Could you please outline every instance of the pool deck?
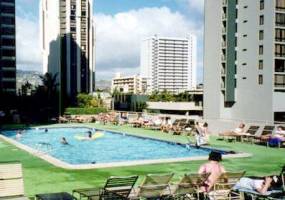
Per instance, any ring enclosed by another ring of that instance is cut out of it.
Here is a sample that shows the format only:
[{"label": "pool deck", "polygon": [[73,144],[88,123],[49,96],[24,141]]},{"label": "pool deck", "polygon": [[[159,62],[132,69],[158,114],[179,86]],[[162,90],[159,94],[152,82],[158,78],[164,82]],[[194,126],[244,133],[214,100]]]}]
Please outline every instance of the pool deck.
[{"label": "pool deck", "polygon": [[[207,160],[209,156],[200,156],[181,158],[160,159],[146,160],[127,161],[121,162],[100,163],[90,164],[77,164],[75,165],[64,162],[45,153],[32,148],[28,146],[0,134],[0,139],[2,139],[9,143],[14,145],[19,148],[28,152],[34,156],[38,157],[44,160],[57,167],[65,169],[73,170],[92,169],[96,169],[116,167],[134,166],[139,165],[155,164],[168,163],[174,163],[192,161],[203,160]],[[222,155],[224,159],[243,158],[250,157],[253,155],[249,153],[237,152],[238,153]],[[160,139],[155,138],[147,136],[140,136],[132,135],[128,133],[124,133],[117,131],[109,131],[120,134],[124,134],[137,137],[158,140],[166,142],[170,142],[168,140]],[[87,125],[83,126],[78,125],[70,126],[67,127],[79,127],[94,128]],[[63,128],[68,126],[60,125],[59,126],[47,127],[50,128]],[[205,147],[208,149],[213,149],[210,147]],[[44,129],[46,127],[39,127]]]}]

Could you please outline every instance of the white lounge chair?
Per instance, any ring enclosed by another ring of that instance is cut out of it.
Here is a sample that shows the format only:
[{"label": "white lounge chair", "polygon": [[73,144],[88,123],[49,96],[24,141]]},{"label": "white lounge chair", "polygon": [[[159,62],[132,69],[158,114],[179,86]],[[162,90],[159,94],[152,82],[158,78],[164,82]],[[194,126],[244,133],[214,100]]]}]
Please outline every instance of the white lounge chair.
[{"label": "white lounge chair", "polygon": [[22,167],[21,163],[17,162],[11,162],[7,163],[0,163],[0,199],[11,200],[28,200],[28,199],[24,194],[24,187],[23,180]]}]

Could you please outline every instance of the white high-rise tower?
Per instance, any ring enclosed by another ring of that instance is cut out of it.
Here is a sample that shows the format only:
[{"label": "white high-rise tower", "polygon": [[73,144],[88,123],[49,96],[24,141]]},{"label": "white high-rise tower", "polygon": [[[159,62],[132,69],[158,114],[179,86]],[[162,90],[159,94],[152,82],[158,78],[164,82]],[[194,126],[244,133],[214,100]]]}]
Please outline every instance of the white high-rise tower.
[{"label": "white high-rise tower", "polygon": [[197,81],[196,67],[197,69],[197,40],[195,35],[189,33],[189,36],[184,38],[160,37],[156,36],[146,39],[142,41],[141,52],[141,64],[140,68],[142,77],[147,78],[148,92],[161,91],[166,90],[173,93],[178,93],[197,88],[196,87]]},{"label": "white high-rise tower", "polygon": [[93,0],[41,0],[40,6],[41,42],[43,57],[43,73],[48,72],[54,74],[58,73],[58,80],[60,84],[61,93],[74,100],[77,94],[81,92],[89,93],[94,90],[95,61],[94,56],[95,43],[94,36],[93,15],[92,8]]}]

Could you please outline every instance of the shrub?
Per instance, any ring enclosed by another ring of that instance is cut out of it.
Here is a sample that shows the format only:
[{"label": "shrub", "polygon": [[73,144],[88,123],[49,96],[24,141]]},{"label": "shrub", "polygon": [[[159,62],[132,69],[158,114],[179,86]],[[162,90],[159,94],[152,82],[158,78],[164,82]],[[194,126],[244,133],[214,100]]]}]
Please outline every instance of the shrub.
[{"label": "shrub", "polygon": [[65,114],[76,115],[89,115],[103,113],[107,112],[107,109],[102,107],[92,108],[82,108],[68,107],[70,108],[66,108],[65,113]]}]

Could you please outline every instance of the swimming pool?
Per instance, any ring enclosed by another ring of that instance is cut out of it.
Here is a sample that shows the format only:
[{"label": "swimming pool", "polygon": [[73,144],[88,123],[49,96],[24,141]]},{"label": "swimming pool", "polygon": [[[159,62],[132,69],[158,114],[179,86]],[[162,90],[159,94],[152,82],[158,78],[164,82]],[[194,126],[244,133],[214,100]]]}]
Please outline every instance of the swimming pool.
[{"label": "swimming pool", "polygon": [[[152,139],[144,138],[123,134],[105,131],[100,131],[105,135],[94,140],[79,140],[78,138],[87,136],[89,131],[96,132],[93,128],[77,127],[68,128],[49,128],[47,133],[44,128],[35,128],[24,130],[24,131],[20,139],[16,139],[16,130],[10,131],[2,131],[3,135],[33,149],[42,154],[46,154],[66,163],[74,165],[94,164],[115,163],[120,162],[141,161],[158,160],[183,158],[207,156],[211,150],[202,148],[198,149],[191,147],[190,148],[183,145]],[[70,145],[64,145],[60,143],[61,137],[65,137],[69,144]]]}]

